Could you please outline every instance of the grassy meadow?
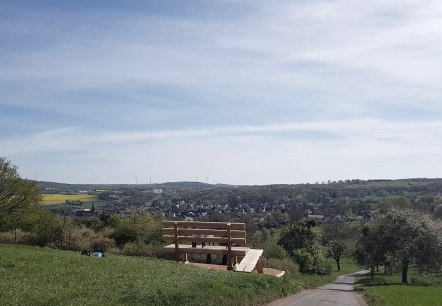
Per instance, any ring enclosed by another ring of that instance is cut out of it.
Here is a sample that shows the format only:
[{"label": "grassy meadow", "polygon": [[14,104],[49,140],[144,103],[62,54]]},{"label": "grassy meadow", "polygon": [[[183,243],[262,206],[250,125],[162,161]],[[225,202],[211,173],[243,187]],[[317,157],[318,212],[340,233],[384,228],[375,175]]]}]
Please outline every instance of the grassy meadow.
[{"label": "grassy meadow", "polygon": [[77,252],[72,252],[26,246],[0,245],[0,305],[7,305],[166,305],[253,305],[301,290],[302,285],[291,279],[218,271],[211,271],[169,261],[147,258],[115,256],[99,259],[94,257],[82,256]]},{"label": "grassy meadow", "polygon": [[96,196],[95,195],[83,194],[70,195],[58,194],[44,194],[42,195],[43,199],[42,204],[47,205],[54,205],[61,204],[65,203],[66,200],[88,202],[96,200]]},{"label": "grassy meadow", "polygon": [[401,275],[399,274],[388,276],[381,274],[377,274],[374,281],[367,277],[363,277],[357,282],[359,290],[363,292],[369,305],[382,305],[401,306],[406,305],[415,306],[421,306],[442,305],[442,276],[424,277],[413,271],[409,275],[409,285],[401,285]]},{"label": "grassy meadow", "polygon": [[331,276],[303,276],[298,273],[288,273],[286,277],[278,278],[264,275],[205,270],[195,267],[159,259],[110,255],[106,258],[99,259],[94,257],[82,256],[77,252],[55,250],[55,249],[16,245],[0,244],[0,305],[7,305],[120,305],[258,305],[274,299],[298,292],[304,288],[320,285],[333,280],[339,274],[356,270],[353,265],[342,265],[347,269],[340,273],[336,272]]},{"label": "grassy meadow", "polygon": [[314,275],[304,275],[300,274],[300,277],[302,280],[304,288],[311,288],[326,284],[335,281],[336,278],[341,275],[347,274],[361,270],[363,269],[353,262],[355,261],[346,258],[341,258],[341,270],[338,272],[335,261],[332,261],[332,268],[333,266],[332,273],[329,275],[320,276]]}]

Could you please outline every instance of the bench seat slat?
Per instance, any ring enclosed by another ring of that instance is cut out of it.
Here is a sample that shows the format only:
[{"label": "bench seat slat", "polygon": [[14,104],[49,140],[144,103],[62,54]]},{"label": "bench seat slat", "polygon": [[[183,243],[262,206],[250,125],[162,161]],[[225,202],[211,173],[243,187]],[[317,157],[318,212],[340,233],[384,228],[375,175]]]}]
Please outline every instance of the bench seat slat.
[{"label": "bench seat slat", "polygon": [[[178,249],[179,253],[185,253],[208,254],[218,254],[216,255],[228,254],[228,250],[223,246],[206,246],[204,247],[198,246],[194,248],[190,245],[180,244]],[[232,247],[232,256],[245,256],[250,249],[251,248],[245,247]],[[165,252],[170,253],[175,253],[175,244],[170,244],[163,248]]]},{"label": "bench seat slat", "polygon": [[[206,229],[184,228],[178,228],[178,233],[184,235],[204,235],[223,236],[221,237],[227,236],[228,232],[227,230],[213,229]],[[245,238],[246,236],[246,232],[242,230],[231,230],[231,236],[234,237],[241,238]],[[163,234],[166,235],[173,235],[174,233],[174,228],[163,228]]]},{"label": "bench seat slat", "polygon": [[[217,243],[225,243],[225,245],[229,241],[227,237],[206,237],[186,236],[178,236],[178,241],[181,242],[196,242]],[[245,245],[246,243],[246,239],[244,238],[231,238],[231,242],[235,244],[241,245]],[[175,241],[175,237],[172,235],[163,235],[163,240],[168,241]]]},{"label": "bench seat slat", "polygon": [[245,230],[245,223],[239,223],[217,222],[210,222],[188,221],[162,221],[162,226],[164,227],[173,228],[175,223],[176,222],[179,228],[191,227],[195,228],[216,229],[227,229],[227,224],[230,224],[232,230]]}]

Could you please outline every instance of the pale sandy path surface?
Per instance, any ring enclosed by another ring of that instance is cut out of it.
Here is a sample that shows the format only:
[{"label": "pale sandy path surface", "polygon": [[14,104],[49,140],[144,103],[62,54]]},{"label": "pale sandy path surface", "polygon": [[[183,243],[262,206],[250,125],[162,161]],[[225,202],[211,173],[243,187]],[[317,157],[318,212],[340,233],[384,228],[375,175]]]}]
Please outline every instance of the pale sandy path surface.
[{"label": "pale sandy path surface", "polygon": [[339,305],[358,306],[367,306],[367,305],[360,295],[354,292],[354,284],[356,280],[356,276],[368,273],[368,271],[360,271],[354,273],[338,277],[334,282],[318,288],[301,292],[300,294],[289,296],[283,299],[277,300],[271,303],[267,304],[267,306],[286,306],[290,305],[303,306],[328,306],[332,305],[335,306]]}]

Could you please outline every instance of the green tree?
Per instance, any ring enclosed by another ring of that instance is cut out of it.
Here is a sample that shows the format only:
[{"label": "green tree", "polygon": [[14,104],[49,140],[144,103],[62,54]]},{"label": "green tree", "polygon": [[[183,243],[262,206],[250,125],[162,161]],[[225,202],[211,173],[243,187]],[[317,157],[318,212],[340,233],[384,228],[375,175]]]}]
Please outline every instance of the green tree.
[{"label": "green tree", "polygon": [[41,196],[37,187],[33,181],[22,179],[17,172],[17,166],[13,165],[10,161],[1,156],[0,161],[0,227],[4,227],[8,226],[10,228],[2,228],[3,230],[7,229],[16,228],[22,223],[22,217],[25,217],[26,213],[27,212],[36,208],[41,200]]},{"label": "green tree", "polygon": [[62,243],[63,235],[63,227],[61,222],[50,212],[44,209],[36,211],[32,218],[33,222],[30,226],[31,236],[31,242],[43,247],[49,244],[54,244],[59,245]]},{"label": "green tree", "polygon": [[321,249],[321,247],[318,241],[318,236],[314,233],[313,228],[316,224],[316,222],[312,220],[301,220],[290,225],[288,229],[283,232],[278,242],[290,255],[298,263],[300,268],[300,272],[304,273],[329,274],[331,271],[331,266],[327,261]]},{"label": "green tree", "polygon": [[345,253],[347,247],[345,242],[342,240],[332,240],[334,241],[330,241],[328,245],[329,247],[329,252],[331,256],[335,261],[336,262],[338,271],[340,271],[340,260],[341,258]]},{"label": "green tree", "polygon": [[117,245],[121,247],[128,242],[139,242],[148,244],[154,242],[160,242],[162,239],[162,230],[161,219],[159,216],[155,216],[143,211],[136,210],[132,212],[130,217],[119,216],[115,215],[109,217],[108,223],[114,230],[111,236],[111,238],[115,239]]},{"label": "green tree", "polygon": [[408,283],[408,270],[411,265],[415,265],[421,272],[442,272],[442,222],[439,220],[433,220],[430,216],[423,213],[410,210],[404,210],[392,209],[381,215],[376,215],[370,223],[363,227],[361,236],[358,242],[358,252],[363,263],[371,267],[372,271],[375,265],[388,263],[389,259],[397,261],[401,263],[402,283]]},{"label": "green tree", "polygon": [[302,248],[307,248],[313,244],[317,238],[317,235],[313,232],[312,228],[316,226],[316,222],[313,220],[302,220],[293,223],[284,231],[282,233],[278,243],[283,246],[286,251],[290,254],[292,254],[294,250]]},{"label": "green tree", "polygon": [[321,248],[319,243],[315,243],[306,248],[297,249],[293,251],[293,257],[299,265],[299,271],[303,273],[324,275],[331,273],[331,265],[326,259]]},{"label": "green tree", "polygon": [[340,270],[340,260],[347,250],[351,240],[354,236],[352,227],[347,223],[343,222],[335,222],[331,223],[325,224],[324,223],[323,228],[322,238],[323,244],[327,246],[329,255],[334,259],[337,265],[337,269]]},{"label": "green tree", "polygon": [[276,243],[276,241],[272,239],[269,239],[264,243],[263,248],[264,252],[263,255],[266,259],[267,263],[267,268],[269,265],[269,259],[272,258],[279,259],[283,259],[287,254],[283,247],[282,247]]}]

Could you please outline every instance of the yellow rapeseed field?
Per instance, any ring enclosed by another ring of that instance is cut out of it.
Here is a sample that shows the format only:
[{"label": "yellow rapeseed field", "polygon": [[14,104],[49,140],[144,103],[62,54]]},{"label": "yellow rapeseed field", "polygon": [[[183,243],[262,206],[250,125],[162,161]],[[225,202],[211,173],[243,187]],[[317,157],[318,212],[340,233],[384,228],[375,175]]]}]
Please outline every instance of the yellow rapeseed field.
[{"label": "yellow rapeseed field", "polygon": [[42,204],[47,205],[51,205],[63,203],[67,200],[73,201],[77,200],[82,201],[84,202],[89,201],[96,199],[96,196],[92,195],[84,194],[71,195],[57,194],[44,194],[42,195],[43,199]]}]

